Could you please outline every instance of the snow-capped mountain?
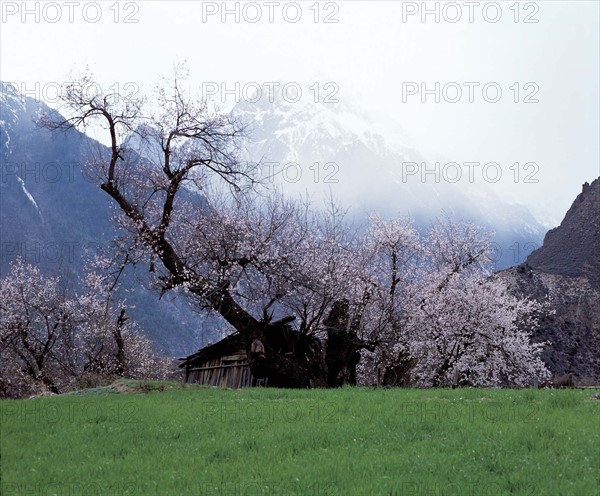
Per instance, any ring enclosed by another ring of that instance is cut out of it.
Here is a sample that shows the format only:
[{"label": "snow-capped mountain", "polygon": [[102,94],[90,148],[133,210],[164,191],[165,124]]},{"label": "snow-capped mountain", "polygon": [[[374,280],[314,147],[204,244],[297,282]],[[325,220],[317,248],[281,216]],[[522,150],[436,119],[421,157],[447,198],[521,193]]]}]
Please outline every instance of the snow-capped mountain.
[{"label": "snow-capped mountain", "polygon": [[506,203],[484,184],[469,182],[466,173],[463,180],[452,182],[444,179],[442,164],[437,164],[438,178],[435,173],[436,163],[411,144],[406,132],[395,122],[374,117],[356,105],[341,101],[328,103],[324,101],[315,102],[310,91],[298,102],[286,100],[281,93],[264,91],[258,102],[242,101],[233,108],[233,115],[247,125],[250,136],[245,153],[246,160],[262,163],[263,177],[267,177],[285,192],[299,195],[308,193],[317,203],[331,192],[358,219],[372,211],[379,211],[386,215],[407,214],[421,224],[427,223],[444,212],[452,213],[458,217],[472,220],[496,232],[497,263],[500,268],[520,263],[535,248],[540,246],[546,228],[537,221],[526,206]]}]

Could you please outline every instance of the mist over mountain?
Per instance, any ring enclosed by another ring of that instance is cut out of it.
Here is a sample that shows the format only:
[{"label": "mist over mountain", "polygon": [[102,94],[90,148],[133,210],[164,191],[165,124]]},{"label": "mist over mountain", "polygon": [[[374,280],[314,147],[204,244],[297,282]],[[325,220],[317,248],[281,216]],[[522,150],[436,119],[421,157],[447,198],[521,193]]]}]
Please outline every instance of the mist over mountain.
[{"label": "mist over mountain", "polygon": [[534,335],[534,341],[549,342],[543,356],[551,371],[558,375],[572,373],[580,382],[597,382],[600,378],[600,201],[600,177],[590,184],[585,183],[560,225],[546,234],[542,247],[530,254],[525,263],[501,272],[499,276],[506,280],[517,295],[548,302],[548,307],[553,313],[541,317],[540,326]]},{"label": "mist over mountain", "polygon": [[437,165],[427,155],[412,146],[406,132],[395,122],[372,117],[367,111],[344,101],[329,101],[323,97],[316,103],[313,92],[307,91],[298,103],[285,98],[282,93],[263,91],[258,101],[242,101],[233,108],[233,115],[247,125],[251,137],[244,156],[247,160],[263,163],[263,175],[288,194],[310,195],[318,205],[331,193],[358,220],[364,219],[370,212],[377,211],[385,216],[408,215],[420,226],[424,226],[445,212],[467,220],[471,220],[495,233],[495,260],[499,269],[520,263],[534,249],[540,246],[546,228],[538,222],[526,206],[511,204],[503,200],[481,181],[471,182],[466,172],[455,182],[442,174],[442,164]]}]

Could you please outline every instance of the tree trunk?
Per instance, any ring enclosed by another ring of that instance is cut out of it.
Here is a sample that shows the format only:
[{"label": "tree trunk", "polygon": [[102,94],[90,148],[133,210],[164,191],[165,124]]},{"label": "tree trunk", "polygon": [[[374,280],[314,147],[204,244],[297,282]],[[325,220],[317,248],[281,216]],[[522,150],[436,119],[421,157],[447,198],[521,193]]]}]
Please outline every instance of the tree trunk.
[{"label": "tree trunk", "polygon": [[410,356],[409,352],[402,351],[397,357],[393,365],[385,367],[380,385],[390,387],[406,387],[410,385],[411,381],[411,372],[416,363],[416,360]]},{"label": "tree trunk", "polygon": [[329,315],[324,321],[328,335],[326,346],[316,337],[300,333],[292,329],[289,324],[293,317],[272,323],[258,322],[258,330],[236,329],[245,337],[251,371],[256,378],[268,378],[268,386],[287,388],[337,387],[347,384],[356,384],[356,367],[360,359],[360,349],[373,347],[358,338],[354,325],[349,326],[348,302],[343,301],[335,303]]},{"label": "tree trunk", "polygon": [[356,367],[360,360],[360,349],[369,346],[358,338],[357,332],[359,317],[350,322],[349,305],[347,301],[343,300],[335,302],[329,315],[323,322],[327,330],[328,337],[326,358],[327,372],[327,383],[329,387],[340,387],[346,384],[356,385]]},{"label": "tree trunk", "polygon": [[125,315],[125,309],[121,309],[114,329],[113,334],[117,348],[116,357],[115,357],[117,364],[115,369],[115,373],[120,376],[123,376],[125,369],[125,363],[126,361],[124,345],[124,340],[122,334],[122,330],[125,324],[128,319]]},{"label": "tree trunk", "polygon": [[300,333],[294,330],[288,325],[289,319],[272,323],[259,323],[259,330],[253,334],[249,334],[247,338],[247,347],[251,371],[256,378],[267,378],[269,387],[296,388],[327,387],[326,375],[325,356],[320,340],[312,336]]}]

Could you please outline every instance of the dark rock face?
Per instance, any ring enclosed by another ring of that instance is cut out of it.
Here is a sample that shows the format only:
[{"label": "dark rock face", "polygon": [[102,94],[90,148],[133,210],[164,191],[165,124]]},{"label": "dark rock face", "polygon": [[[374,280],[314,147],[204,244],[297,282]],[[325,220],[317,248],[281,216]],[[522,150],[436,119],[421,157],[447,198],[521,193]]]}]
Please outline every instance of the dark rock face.
[{"label": "dark rock face", "polygon": [[576,384],[600,383],[600,178],[589,184],[584,184],[582,192],[576,199],[559,227],[553,229],[546,234],[543,246],[531,254],[524,264],[498,273],[516,294],[547,303],[550,311],[540,316],[540,326],[532,338],[537,342],[549,342],[542,357],[555,376],[572,373]]},{"label": "dark rock face", "polygon": [[533,268],[547,273],[586,278],[596,287],[600,287],[600,177],[590,184],[585,183],[580,193],[565,216],[560,226],[549,231],[545,236],[543,246],[532,253],[527,259],[526,263]]},{"label": "dark rock face", "polygon": [[502,276],[516,294],[543,302],[547,300],[550,311],[539,316],[539,327],[532,337],[535,342],[548,342],[542,357],[553,374],[557,376],[573,373],[576,384],[591,382],[600,384],[600,292],[597,287],[593,287],[586,278],[545,273],[525,265],[501,272]]}]

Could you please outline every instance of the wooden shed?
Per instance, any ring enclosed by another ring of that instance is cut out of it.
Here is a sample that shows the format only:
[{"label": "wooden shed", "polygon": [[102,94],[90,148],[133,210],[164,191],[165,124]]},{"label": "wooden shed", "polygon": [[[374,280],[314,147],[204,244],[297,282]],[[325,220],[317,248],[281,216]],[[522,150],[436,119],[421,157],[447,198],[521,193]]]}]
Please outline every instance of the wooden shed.
[{"label": "wooden shed", "polygon": [[183,359],[179,367],[185,369],[185,382],[207,385],[218,387],[237,388],[255,386],[266,386],[266,379],[257,379],[251,373],[243,340],[239,333],[233,333],[220,341],[202,348],[195,353]]}]

